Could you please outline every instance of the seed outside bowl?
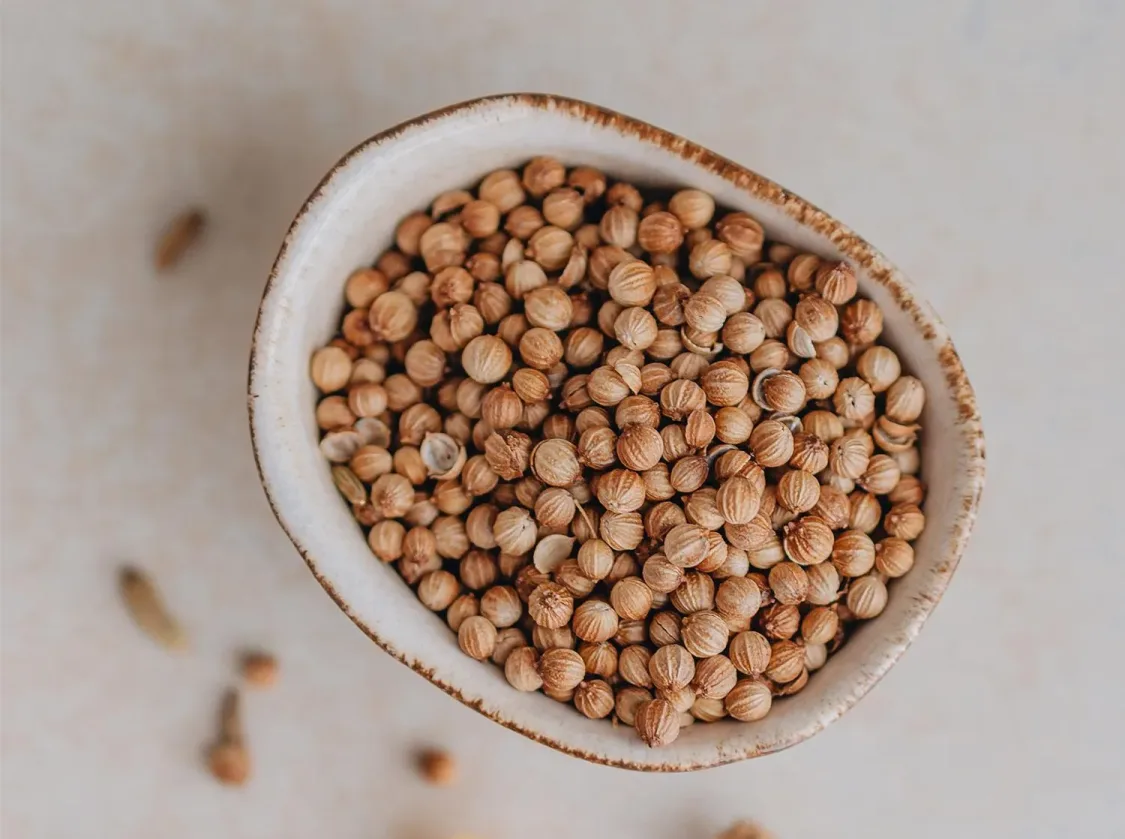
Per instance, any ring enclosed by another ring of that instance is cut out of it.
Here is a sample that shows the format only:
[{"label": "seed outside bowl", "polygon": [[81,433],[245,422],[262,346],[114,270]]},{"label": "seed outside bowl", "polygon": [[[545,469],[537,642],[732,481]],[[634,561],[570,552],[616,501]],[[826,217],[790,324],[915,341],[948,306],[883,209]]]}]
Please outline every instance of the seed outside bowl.
[{"label": "seed outside bowl", "polygon": [[[446,692],[504,726],[555,749],[598,763],[649,771],[689,771],[769,754],[803,741],[837,719],[879,681],[914,639],[943,593],[963,553],[976,517],[985,474],[983,433],[973,391],[945,327],[904,276],[874,248],[836,220],[768,179],[679,137],[645,123],[584,102],[542,94],[512,94],[474,100],[427,114],[376,135],[346,154],[319,184],[289,228],[267,283],[256,323],[250,362],[249,397],[251,435],[262,483],[277,519],[328,594],[373,641]],[[397,221],[442,191],[467,187],[495,168],[518,166],[538,154],[551,154],[569,165],[588,164],[640,185],[695,187],[711,194],[719,204],[752,214],[769,235],[827,259],[845,259],[855,266],[861,293],[884,309],[886,339],[929,394],[920,422],[926,430],[922,472],[928,485],[926,530],[915,544],[914,570],[895,583],[884,614],[859,630],[799,694],[779,701],[767,718],[747,724],[731,720],[687,727],[670,747],[649,749],[627,728],[589,719],[543,695],[513,691],[500,669],[467,658],[441,618],[423,607],[395,571],[374,559],[319,450],[308,358],[336,333],[345,279],[357,266],[368,264],[392,242]]]}]

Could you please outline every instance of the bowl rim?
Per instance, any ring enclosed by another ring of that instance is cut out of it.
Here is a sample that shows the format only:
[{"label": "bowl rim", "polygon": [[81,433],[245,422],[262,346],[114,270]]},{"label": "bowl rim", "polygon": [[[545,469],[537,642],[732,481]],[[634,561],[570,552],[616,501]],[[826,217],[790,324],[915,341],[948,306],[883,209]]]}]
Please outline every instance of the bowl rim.
[{"label": "bowl rim", "polygon": [[558,751],[599,764],[644,771],[675,772],[710,768],[776,752],[808,739],[853,707],[887,672],[911,644],[915,633],[898,633],[898,640],[886,642],[887,664],[876,673],[864,673],[853,691],[842,701],[787,738],[757,748],[716,750],[712,760],[689,762],[636,762],[575,747],[486,708],[483,699],[470,698],[429,668],[384,640],[353,611],[347,600],[318,569],[316,558],[297,540],[270,486],[257,436],[256,389],[264,312],[286,263],[289,248],[313,205],[344,173],[354,158],[411,130],[470,113],[476,108],[503,106],[558,113],[600,127],[609,128],[644,144],[655,145],[726,181],[758,201],[771,204],[799,224],[825,238],[865,272],[872,281],[883,286],[929,344],[941,336],[945,340],[936,353],[949,393],[956,405],[962,467],[957,477],[959,510],[915,616],[905,628],[921,628],[941,598],[963,554],[976,519],[985,477],[985,448],[981,420],[974,393],[953,343],[936,312],[915,294],[909,281],[874,247],[827,213],[766,177],[671,132],[613,110],[573,98],[544,93],[508,93],[477,97],[428,112],[370,136],[343,155],[313,189],[289,226],[270,271],[257,312],[250,352],[247,393],[250,434],[256,468],[270,507],[278,523],[312,573],[337,606],[378,646],[452,697],[499,724]]}]

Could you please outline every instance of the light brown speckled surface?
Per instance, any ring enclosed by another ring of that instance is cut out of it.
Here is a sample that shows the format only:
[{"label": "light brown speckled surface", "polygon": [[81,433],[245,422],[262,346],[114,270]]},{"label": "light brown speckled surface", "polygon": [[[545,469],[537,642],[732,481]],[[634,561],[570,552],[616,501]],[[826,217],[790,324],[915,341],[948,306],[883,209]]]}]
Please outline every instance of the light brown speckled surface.
[{"label": "light brown speckled surface", "polygon": [[[608,836],[682,839],[752,815],[784,838],[832,835],[861,817],[867,836],[1105,837],[1121,832],[1125,742],[1115,662],[1125,630],[1120,502],[1122,393],[1113,379],[1125,285],[1120,282],[1125,56],[1117,46],[1125,15],[1118,3],[1044,1],[1032,15],[1013,0],[927,4],[723,4],[688,15],[674,2],[474,4],[187,0],[152,8],[126,1],[12,0],[4,5],[2,167],[3,519],[0,833],[13,836],[446,837],[463,830],[490,839],[575,836],[569,825],[535,815],[564,787]],[[245,357],[263,279],[294,211],[333,160],[372,132],[449,102],[507,89],[546,89],[601,102],[693,138],[776,179],[848,223],[892,256],[940,311],[972,376],[989,436],[989,487],[971,546],[954,582],[913,649],[848,717],[800,747],[765,759],[686,776],[639,775],[586,764],[528,742],[463,708],[373,648],[324,595],[273,520],[257,482],[245,427]],[[276,649],[285,668],[277,691],[248,696],[247,716],[257,775],[245,791],[220,790],[199,770],[198,756],[242,643]],[[152,567],[195,636],[193,652],[172,660],[137,636],[117,606],[111,571],[122,556]],[[206,204],[215,220],[204,245],[166,281],[147,270],[152,240],[169,215],[192,201]],[[471,769],[456,790],[427,789],[408,770],[412,746],[434,740],[450,745]],[[640,14],[650,25],[645,37],[620,37]],[[1078,566],[1089,575],[1076,587],[1062,570]]]}]

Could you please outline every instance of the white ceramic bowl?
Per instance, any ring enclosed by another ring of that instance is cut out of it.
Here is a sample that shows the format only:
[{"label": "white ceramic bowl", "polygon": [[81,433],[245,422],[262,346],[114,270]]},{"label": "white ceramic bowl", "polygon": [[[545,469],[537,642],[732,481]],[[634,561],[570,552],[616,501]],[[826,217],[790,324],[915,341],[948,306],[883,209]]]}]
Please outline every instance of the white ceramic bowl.
[{"label": "white ceramic bowl", "polygon": [[[942,595],[966,545],[975,517],[984,477],[984,445],[974,395],[944,326],[901,274],[872,247],[834,219],[770,181],[681,138],[628,117],[581,102],[545,95],[508,95],[472,101],[412,120],[365,141],[336,164],[301,209],[284,241],[265,290],[254,335],[249,382],[251,432],[262,481],[279,522],[328,593],[373,641],[436,685],[497,722],[542,743],[595,762],[647,770],[690,771],[781,750],[815,734],[857,702],[893,664],[911,642]],[[493,168],[517,166],[535,154],[552,154],[568,164],[589,164],[638,184],[697,187],[713,194],[719,204],[753,214],[771,236],[830,259],[848,259],[857,269],[861,293],[879,302],[885,313],[885,338],[927,388],[923,474],[928,486],[927,527],[916,545],[916,564],[910,574],[894,583],[886,612],[859,630],[798,695],[777,702],[765,720],[692,725],[669,748],[647,749],[631,730],[592,720],[540,694],[522,694],[510,688],[499,668],[466,658],[444,621],[421,606],[394,570],[375,560],[319,453],[314,410],[316,394],[307,374],[311,353],[334,336],[341,313],[343,281],[354,268],[371,263],[391,242],[397,220],[444,190],[469,186]]]}]

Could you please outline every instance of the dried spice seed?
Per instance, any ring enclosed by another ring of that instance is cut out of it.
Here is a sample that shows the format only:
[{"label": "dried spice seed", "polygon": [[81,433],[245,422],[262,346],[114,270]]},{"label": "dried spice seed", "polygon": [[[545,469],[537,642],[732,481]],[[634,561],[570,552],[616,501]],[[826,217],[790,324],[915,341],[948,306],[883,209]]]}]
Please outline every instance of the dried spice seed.
[{"label": "dried spice seed", "polygon": [[635,712],[635,726],[638,734],[644,743],[650,747],[667,746],[677,738],[680,726],[678,713],[671,703],[659,698],[639,704]]},{"label": "dried spice seed", "polygon": [[541,692],[592,719],[614,718],[652,745],[667,743],[693,721],[761,719],[780,698],[799,692],[856,626],[882,612],[891,596],[886,583],[910,571],[924,522],[918,421],[925,408],[925,389],[881,339],[884,320],[877,304],[860,296],[855,269],[773,240],[747,213],[726,211],[698,189],[652,194],[591,169],[540,156],[520,168],[489,172],[474,189],[453,189],[436,197],[427,212],[408,214],[394,232],[395,246],[346,278],[340,332],[311,358],[310,376],[320,395],[314,414],[333,481],[379,560],[393,565],[424,606],[442,615],[465,654],[499,665],[515,690]]},{"label": "dried spice seed", "polygon": [[418,769],[424,780],[428,783],[435,786],[449,786],[457,781],[457,765],[455,759],[447,752],[436,749],[430,749],[422,752],[418,757]]},{"label": "dried spice seed", "polygon": [[275,657],[265,652],[251,652],[243,656],[240,667],[243,679],[250,685],[257,688],[266,688],[271,687],[277,682],[279,667]]},{"label": "dried spice seed", "polygon": [[238,692],[232,689],[225,694],[221,703],[218,738],[208,751],[208,765],[212,774],[220,783],[233,786],[242,786],[249,778],[251,766],[249,754],[244,742],[240,711],[240,698]]},{"label": "dried spice seed", "polygon": [[772,692],[767,682],[752,677],[740,679],[724,698],[724,705],[728,714],[737,720],[748,722],[759,720],[767,715],[772,705]]},{"label": "dried spice seed", "polygon": [[135,623],[151,638],[167,649],[175,651],[185,649],[188,645],[188,639],[182,627],[169,611],[150,577],[138,568],[126,567],[119,571],[119,588],[126,607]]},{"label": "dried spice seed", "polygon": [[199,240],[206,226],[206,217],[200,209],[190,209],[175,217],[164,230],[157,243],[154,256],[154,264],[158,271],[166,271],[176,266],[191,247]]}]

